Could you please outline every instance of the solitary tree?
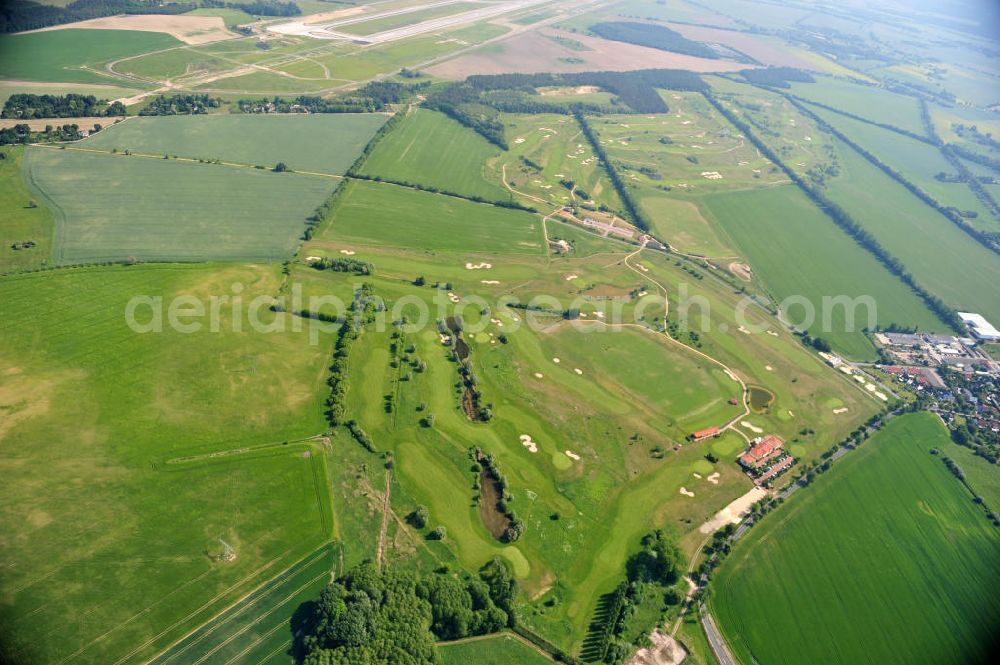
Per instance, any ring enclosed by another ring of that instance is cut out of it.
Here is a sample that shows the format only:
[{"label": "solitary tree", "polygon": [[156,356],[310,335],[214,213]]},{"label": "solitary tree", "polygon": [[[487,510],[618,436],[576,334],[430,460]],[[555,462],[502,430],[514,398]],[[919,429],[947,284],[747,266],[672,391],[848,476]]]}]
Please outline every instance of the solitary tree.
[{"label": "solitary tree", "polygon": [[273,167],[272,171],[280,173],[281,172],[285,172],[289,170],[287,166],[284,162],[279,162]]}]

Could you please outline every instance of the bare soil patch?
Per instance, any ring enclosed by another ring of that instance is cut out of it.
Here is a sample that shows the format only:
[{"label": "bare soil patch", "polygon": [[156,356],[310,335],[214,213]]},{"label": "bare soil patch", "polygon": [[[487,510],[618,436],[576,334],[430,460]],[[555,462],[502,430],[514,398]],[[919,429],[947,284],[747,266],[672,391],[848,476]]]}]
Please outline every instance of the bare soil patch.
[{"label": "bare soil patch", "polygon": [[[577,72],[601,70],[626,71],[654,68],[686,69],[696,72],[729,72],[747,68],[747,65],[728,60],[699,58],[577,34],[551,29],[523,33],[483,50],[475,51],[438,64],[427,69],[430,74],[450,79],[462,79],[473,74],[564,72]],[[573,50],[551,39],[541,37],[561,37],[578,41],[589,47],[588,51]]]},{"label": "bare soil patch", "polygon": [[815,70],[816,68],[806,61],[791,54],[777,46],[768,43],[757,37],[741,32],[675,23],[668,23],[669,27],[691,40],[702,42],[717,43],[741,52],[766,65],[795,67]]},{"label": "bare soil patch", "polygon": [[752,268],[747,264],[735,262],[729,264],[729,268],[730,272],[743,281],[748,282],[752,281]]},{"label": "bare soil patch", "polygon": [[10,118],[0,119],[0,128],[9,128],[21,124],[26,124],[30,127],[32,131],[39,131],[44,130],[46,126],[50,125],[54,127],[58,127],[69,124],[75,124],[79,126],[81,130],[88,130],[93,128],[94,124],[99,124],[106,128],[120,118],[112,117],[93,117],[54,118],[40,119],[16,119]]},{"label": "bare soil patch", "polygon": [[655,629],[649,636],[651,646],[639,649],[627,663],[627,665],[680,665],[687,656],[686,650],[672,637]]},{"label": "bare soil patch", "polygon": [[63,29],[93,29],[141,31],[166,33],[187,44],[193,45],[202,44],[233,38],[235,34],[227,30],[222,17],[174,15],[120,15],[43,28],[35,32]]}]

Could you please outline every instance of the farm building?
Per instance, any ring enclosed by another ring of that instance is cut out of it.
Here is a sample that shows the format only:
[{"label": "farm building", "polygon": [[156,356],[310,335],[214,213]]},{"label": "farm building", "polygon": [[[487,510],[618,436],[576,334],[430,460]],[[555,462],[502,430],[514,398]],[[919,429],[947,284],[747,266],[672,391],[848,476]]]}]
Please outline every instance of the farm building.
[{"label": "farm building", "polygon": [[744,468],[756,470],[764,466],[767,461],[780,455],[783,451],[783,439],[774,435],[770,435],[756,439],[750,449],[739,458],[739,462]]},{"label": "farm building", "polygon": [[977,313],[958,312],[959,317],[966,323],[974,336],[978,339],[986,341],[1000,341],[1000,332],[988,321],[981,315]]},{"label": "farm building", "polygon": [[694,432],[688,437],[694,441],[700,441],[711,437],[717,435],[721,430],[717,427],[709,427],[709,428]]}]

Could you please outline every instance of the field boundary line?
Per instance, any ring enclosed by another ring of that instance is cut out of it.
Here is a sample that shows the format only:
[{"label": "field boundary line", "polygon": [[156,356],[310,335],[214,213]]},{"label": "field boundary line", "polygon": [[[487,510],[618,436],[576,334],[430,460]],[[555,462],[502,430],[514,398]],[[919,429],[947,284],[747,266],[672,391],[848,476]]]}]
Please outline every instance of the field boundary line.
[{"label": "field boundary line", "polygon": [[[148,663],[152,663],[162,657],[165,653],[220,616],[246,600],[250,596],[278,578],[286,574],[293,568],[307,559],[310,560],[304,565],[309,565],[318,556],[322,555],[321,550],[332,545],[334,541],[327,541],[310,554],[296,561],[273,577],[266,580],[221,610],[201,624],[179,638],[146,661]],[[227,592],[223,592],[194,612],[183,618],[132,651],[117,661],[114,665],[119,665],[141,649],[146,647],[166,632],[203,609]],[[279,560],[275,559],[268,564],[243,580],[243,582],[273,565]]]}]

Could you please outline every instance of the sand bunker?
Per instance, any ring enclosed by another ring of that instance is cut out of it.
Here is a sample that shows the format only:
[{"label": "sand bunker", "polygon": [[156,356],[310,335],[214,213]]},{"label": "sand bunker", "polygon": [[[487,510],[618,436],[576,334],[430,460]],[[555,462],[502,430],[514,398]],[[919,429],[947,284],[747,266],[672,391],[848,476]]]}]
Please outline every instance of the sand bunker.
[{"label": "sand bunker", "polygon": [[581,459],[579,455],[570,450],[566,450],[564,451],[566,455],[566,456],[576,461],[578,461]]},{"label": "sand bunker", "polygon": [[776,332],[771,330],[767,330],[766,333],[771,336],[777,337],[780,335]]},{"label": "sand bunker", "polygon": [[574,368],[574,372],[579,375],[582,375],[583,373],[582,369],[578,368]]},{"label": "sand bunker", "polygon": [[693,476],[698,479],[702,479],[702,475],[696,472],[693,472]]},{"label": "sand bunker", "polygon": [[570,281],[578,278],[578,275],[574,274],[572,274],[565,277],[566,282],[567,281]]},{"label": "sand bunker", "polygon": [[351,250],[343,249],[341,251],[340,249],[340,253],[345,255],[350,256],[354,255],[356,252]]},{"label": "sand bunker", "polygon": [[314,256],[310,256],[306,257],[306,262],[310,262],[322,260],[322,257]]},{"label": "sand bunker", "polygon": [[686,650],[672,637],[655,629],[649,636],[650,646],[639,649],[625,665],[680,665],[687,656]]},{"label": "sand bunker", "polygon": [[700,533],[708,535],[729,523],[738,524],[753,504],[767,496],[768,492],[762,488],[756,487],[732,502],[716,514],[713,519],[703,524],[699,529]]},{"label": "sand bunker", "polygon": [[768,365],[766,365],[765,368],[768,371],[774,371],[774,369],[772,366]]},{"label": "sand bunker", "polygon": [[461,300],[459,296],[452,292],[449,292],[448,295],[449,300],[453,303],[457,303]]},{"label": "sand bunker", "polygon": [[492,264],[484,262],[482,263],[474,264],[467,262],[464,267],[469,270],[473,270],[488,269],[492,268]]},{"label": "sand bunker", "polygon": [[848,412],[848,408],[846,407],[843,407],[839,408],[833,409],[833,414],[838,415]]},{"label": "sand bunker", "polygon": [[537,373],[534,373],[534,377],[539,379],[543,378],[543,374],[539,372],[535,372]]},{"label": "sand bunker", "polygon": [[561,362],[560,358],[556,357],[555,357],[551,359],[553,360],[552,361],[557,364]]},{"label": "sand bunker", "polygon": [[481,283],[485,285],[497,285],[501,283],[497,280],[481,280]]},{"label": "sand bunker", "polygon": [[523,446],[528,449],[532,453],[537,453],[538,449],[537,444],[533,441],[531,436],[523,433],[520,437],[520,440]]},{"label": "sand bunker", "polygon": [[690,497],[695,497],[695,493],[688,490],[684,487],[680,487],[680,494]]},{"label": "sand bunker", "polygon": [[720,472],[714,472],[705,479],[709,482],[717,485],[719,482]]},{"label": "sand bunker", "polygon": [[748,429],[757,434],[763,433],[763,429],[754,425],[748,421],[742,421],[741,426]]}]

